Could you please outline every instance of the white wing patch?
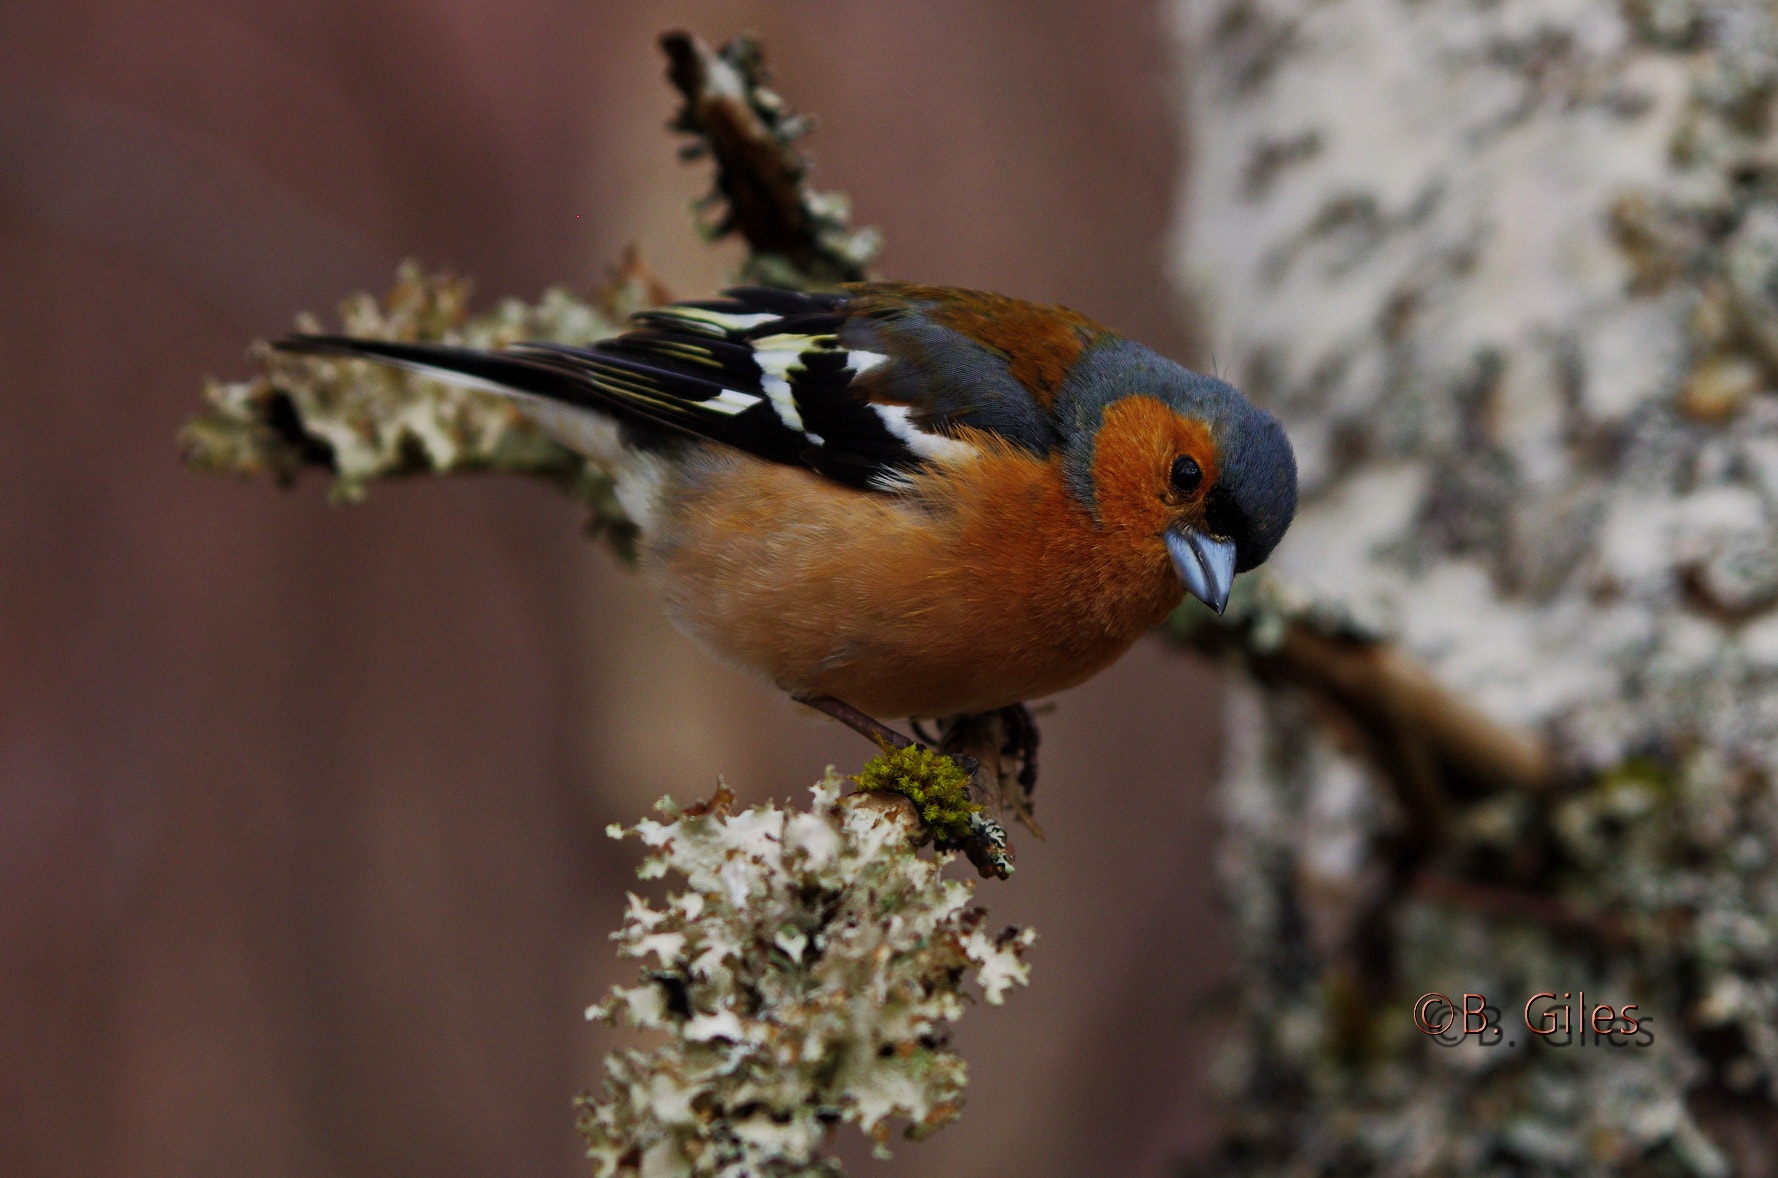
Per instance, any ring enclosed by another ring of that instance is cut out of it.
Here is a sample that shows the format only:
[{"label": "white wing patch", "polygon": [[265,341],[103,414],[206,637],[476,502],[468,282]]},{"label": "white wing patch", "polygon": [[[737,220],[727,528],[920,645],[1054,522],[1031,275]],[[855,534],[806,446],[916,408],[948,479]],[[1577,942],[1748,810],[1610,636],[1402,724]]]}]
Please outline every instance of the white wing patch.
[{"label": "white wing patch", "polygon": [[858,350],[848,351],[847,368],[856,375],[862,375],[868,372],[889,360],[889,356],[879,353]]},{"label": "white wing patch", "polygon": [[742,412],[761,402],[762,398],[752,394],[729,389],[724,389],[716,396],[697,403],[700,407],[731,416]]},{"label": "white wing patch", "polygon": [[786,427],[801,432],[804,427],[789,380],[791,373],[800,367],[801,350],[761,350],[754,351],[754,358],[761,371],[761,385],[779,418]]},{"label": "white wing patch", "polygon": [[939,462],[958,462],[974,456],[977,452],[975,447],[963,441],[922,430],[912,422],[910,406],[873,404],[871,406],[888,430],[920,457]]},{"label": "white wing patch", "polygon": [[819,337],[791,334],[761,337],[753,342],[753,357],[762,374],[761,384],[779,418],[787,428],[807,433],[790,384],[791,375],[802,368],[802,353],[819,344]]}]

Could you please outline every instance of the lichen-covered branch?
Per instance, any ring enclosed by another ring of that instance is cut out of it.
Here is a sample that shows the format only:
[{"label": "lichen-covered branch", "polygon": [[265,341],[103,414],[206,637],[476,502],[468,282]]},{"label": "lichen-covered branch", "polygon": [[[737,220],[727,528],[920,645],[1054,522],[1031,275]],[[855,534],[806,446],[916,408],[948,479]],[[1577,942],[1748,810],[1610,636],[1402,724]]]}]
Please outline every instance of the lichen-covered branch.
[{"label": "lichen-covered branch", "polygon": [[[206,410],[181,431],[180,442],[187,464],[197,469],[290,481],[305,467],[331,471],[335,500],[356,501],[376,479],[409,475],[498,471],[545,478],[591,505],[593,525],[625,550],[632,534],[603,472],[555,442],[501,397],[445,385],[382,365],[279,354],[260,340],[250,350],[258,373],[246,381],[211,381],[205,388]],[[681,154],[715,161],[715,191],[705,203],[707,236],[740,233],[750,248],[741,277],[747,281],[809,290],[863,277],[880,244],[874,229],[851,230],[844,196],[808,189],[806,163],[792,145],[810,126],[767,87],[762,50],[752,38],[738,37],[716,54],[685,32],[662,37],[671,78],[686,100],[672,126],[693,138]],[[555,287],[534,304],[507,298],[490,312],[471,314],[468,281],[405,262],[387,296],[353,295],[340,306],[340,332],[361,337],[495,347],[525,339],[583,345],[618,334],[632,312],[666,301],[668,294],[632,249],[591,300]],[[296,325],[303,331],[323,331],[317,320],[303,315]]]},{"label": "lichen-covered branch", "polygon": [[829,771],[806,812],[762,805],[736,813],[725,789],[708,804],[682,809],[663,799],[662,818],[612,830],[613,837],[635,837],[652,850],[639,872],[646,879],[677,873],[686,885],[658,907],[634,896],[617,939],[620,954],[644,964],[638,986],[614,989],[588,1016],[669,1035],[660,1046],[608,1055],[601,1094],[582,1097],[580,1126],[601,1178],[622,1173],[761,1178],[839,1174],[838,1165],[821,1156],[834,1127],[851,1123],[867,1133],[882,1156],[897,1121],[917,1140],[954,1119],[961,1111],[966,1065],[948,1046],[949,1029],[971,999],[965,979],[992,1005],[1028,977],[1023,955],[1035,938],[1028,930],[986,931],[984,909],[970,906],[971,884],[940,878],[945,858],[923,858],[914,851],[926,830],[912,803],[897,794],[863,791],[841,797],[843,782]]},{"label": "lichen-covered branch", "polygon": [[[503,397],[435,382],[386,365],[289,355],[257,340],[249,352],[259,372],[244,381],[210,381],[203,390],[208,407],[180,431],[185,463],[201,471],[292,481],[305,466],[332,472],[335,501],[358,501],[374,480],[402,476],[496,471],[542,477],[590,505],[592,527],[626,550],[633,528],[613,498],[610,481],[587,460],[556,443]],[[469,313],[469,282],[446,273],[427,274],[414,262],[404,263],[385,298],[355,294],[340,307],[341,331],[358,337],[493,347],[532,338],[583,345],[617,333],[629,313],[660,301],[664,293],[633,251],[615,271],[606,289],[590,302],[557,287],[533,305],[509,298],[482,315]],[[323,330],[312,317],[302,316],[299,330]]]},{"label": "lichen-covered branch", "polygon": [[811,119],[791,112],[768,84],[762,49],[752,36],[738,36],[716,53],[689,32],[665,33],[660,42],[669,59],[669,77],[684,98],[684,105],[670,126],[695,138],[681,153],[686,158],[714,157],[717,165],[714,193],[705,202],[715,213],[703,226],[712,239],[738,232],[749,248],[743,278],[765,285],[815,289],[867,278],[867,268],[881,247],[875,229],[851,230],[848,201],[843,194],[816,192],[806,186],[807,163],[791,145],[812,127]]}]

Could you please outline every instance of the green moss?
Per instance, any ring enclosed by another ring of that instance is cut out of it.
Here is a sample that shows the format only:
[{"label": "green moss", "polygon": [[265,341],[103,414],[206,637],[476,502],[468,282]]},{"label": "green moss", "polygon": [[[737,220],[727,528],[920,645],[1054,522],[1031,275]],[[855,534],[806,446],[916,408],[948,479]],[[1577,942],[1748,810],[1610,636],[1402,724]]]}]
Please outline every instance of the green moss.
[{"label": "green moss", "polygon": [[967,790],[970,776],[950,757],[916,745],[900,749],[888,749],[866,764],[854,779],[862,789],[895,792],[913,802],[939,844],[960,844],[970,833],[970,817],[983,808],[969,801]]}]

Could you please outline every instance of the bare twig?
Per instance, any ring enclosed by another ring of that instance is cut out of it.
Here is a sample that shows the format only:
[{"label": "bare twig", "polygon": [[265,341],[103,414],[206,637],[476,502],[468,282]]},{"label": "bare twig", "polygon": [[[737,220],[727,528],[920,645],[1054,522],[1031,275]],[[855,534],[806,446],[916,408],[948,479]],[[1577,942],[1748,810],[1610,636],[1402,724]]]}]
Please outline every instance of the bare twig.
[{"label": "bare twig", "polygon": [[898,749],[910,747],[916,742],[851,706],[831,696],[814,697],[799,695],[794,697],[799,702],[834,718],[868,739]]}]

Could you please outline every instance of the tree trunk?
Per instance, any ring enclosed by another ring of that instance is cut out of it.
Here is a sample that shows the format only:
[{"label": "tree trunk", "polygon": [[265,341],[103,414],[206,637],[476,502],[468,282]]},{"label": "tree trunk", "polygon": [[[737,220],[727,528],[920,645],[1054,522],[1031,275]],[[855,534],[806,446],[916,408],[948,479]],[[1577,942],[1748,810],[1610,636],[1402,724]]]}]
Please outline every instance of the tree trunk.
[{"label": "tree trunk", "polygon": [[[1226,874],[1240,941],[1241,1044],[1228,1062],[1232,1118],[1217,1172],[1365,1173],[1768,1173],[1778,1166],[1778,881],[1771,855],[1778,838],[1778,541],[1778,142],[1770,134],[1778,73],[1778,24],[1765,4],[1676,0],[1174,0],[1189,59],[1191,168],[1175,252],[1207,326],[1207,361],[1286,422],[1302,466],[1303,510],[1271,567],[1349,630],[1381,634],[1482,715],[1540,733],[1563,771],[1549,789],[1432,774],[1420,799],[1396,785],[1364,732],[1307,721],[1327,710],[1309,694],[1233,687],[1225,784]],[[1414,1027],[1417,996],[1485,994],[1499,1028],[1446,1047]],[[1531,1033],[1523,1008],[1540,991],[1573,1008],[1571,1040]],[[1584,1012],[1635,1005],[1636,1034],[1582,1035]]]}]

